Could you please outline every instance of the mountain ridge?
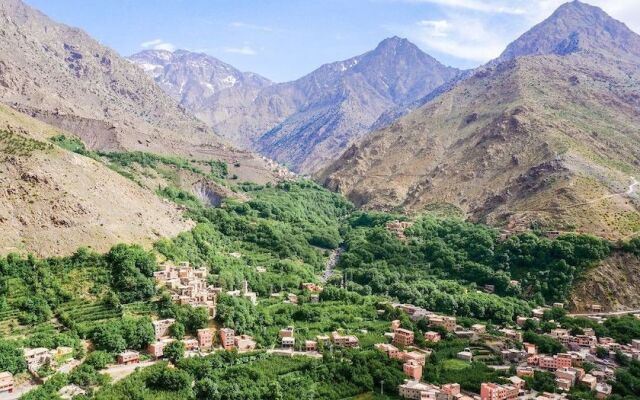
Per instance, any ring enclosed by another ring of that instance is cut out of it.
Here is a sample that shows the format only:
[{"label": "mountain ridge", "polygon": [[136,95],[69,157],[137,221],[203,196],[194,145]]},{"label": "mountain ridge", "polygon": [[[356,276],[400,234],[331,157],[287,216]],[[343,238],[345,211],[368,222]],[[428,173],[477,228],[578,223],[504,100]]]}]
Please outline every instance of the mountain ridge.
[{"label": "mountain ridge", "polygon": [[[305,76],[290,82],[270,84],[238,94],[228,90],[216,101],[181,102],[203,120],[209,123],[226,138],[241,147],[255,150],[304,173],[312,172],[341,152],[350,142],[366,134],[383,114],[397,108],[405,110],[414,107],[415,101],[426,96],[435,89],[459,75],[460,71],[454,68],[444,66],[406,39],[391,37],[380,42],[373,50],[345,60],[325,64]],[[180,86],[176,81],[166,89],[170,93],[175,92]],[[157,82],[167,79],[166,68],[161,77],[156,76]],[[214,117],[216,106],[218,111],[218,118]]]},{"label": "mountain ridge", "polygon": [[[459,82],[450,90],[382,130],[374,133],[348,149],[341,158],[317,176],[330,188],[342,192],[357,204],[372,208],[392,209],[398,206],[410,211],[419,211],[447,203],[459,208],[472,219],[517,230],[537,226],[548,229],[579,230],[617,238],[637,231],[640,218],[637,194],[623,195],[630,181],[640,173],[638,164],[640,132],[637,128],[640,117],[638,58],[615,43],[599,43],[599,47],[589,46],[593,38],[582,33],[575,51],[557,53],[557,45],[581,30],[583,20],[567,17],[574,25],[566,26],[561,35],[545,34],[540,27],[555,27],[559,15],[593,13],[601,31],[618,32],[624,43],[636,43],[640,38],[630,30],[610,30],[610,26],[623,26],[611,18],[603,19],[601,9],[576,2],[563,6],[556,13],[514,42],[506,53],[515,55],[496,60],[474,71],[470,77]],[[543,37],[540,47],[531,44],[530,37]],[[543,55],[531,48],[546,49]],[[612,57],[612,50],[621,54]]]}]

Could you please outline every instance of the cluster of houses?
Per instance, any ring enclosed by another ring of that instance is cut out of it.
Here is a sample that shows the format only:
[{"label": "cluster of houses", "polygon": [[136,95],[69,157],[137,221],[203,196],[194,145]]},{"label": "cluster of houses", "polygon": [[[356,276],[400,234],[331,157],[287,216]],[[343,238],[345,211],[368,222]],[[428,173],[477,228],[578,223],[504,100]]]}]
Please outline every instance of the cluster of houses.
[{"label": "cluster of houses", "polygon": [[[344,335],[334,330],[331,335],[317,335],[315,340],[305,340],[302,350],[305,352],[312,353],[317,352],[319,344],[326,346],[332,344],[337,347],[350,348],[357,348],[359,345],[359,340],[356,336],[350,335]],[[279,334],[280,350],[293,351],[296,344],[295,333],[294,335],[295,329],[292,325],[279,330]]]},{"label": "cluster of houses", "polygon": [[[56,368],[59,360],[65,358],[66,356],[70,357],[73,353],[73,348],[69,347],[62,346],[51,350],[47,348],[25,348],[23,351],[23,355],[29,372],[35,376],[38,376],[38,371],[42,368],[47,365],[52,368]],[[7,392],[13,392],[15,383],[13,374],[7,371],[0,372],[0,393]]]},{"label": "cluster of houses", "polygon": [[208,284],[207,280],[208,274],[207,268],[194,268],[187,262],[181,262],[177,266],[170,263],[162,264],[159,271],[154,272],[154,277],[158,285],[166,287],[170,291],[173,301],[179,304],[188,305],[195,307],[203,307],[207,309],[210,318],[214,318],[216,314],[216,307],[217,297],[221,290]]},{"label": "cluster of houses", "polygon": [[[600,360],[595,354],[605,349],[611,359],[619,351],[631,359],[640,360],[640,340],[634,340],[628,345],[616,343],[612,338],[603,337],[597,338],[594,331],[587,328],[582,335],[571,335],[569,331],[561,328],[553,329],[548,335],[557,339],[568,348],[569,352],[552,355],[540,354],[534,344],[523,342],[522,332],[517,329],[503,328],[499,330],[510,342],[520,343],[522,348],[512,348],[501,350],[502,360],[509,364],[516,364],[516,375],[509,378],[507,383],[482,383],[480,396],[472,396],[481,400],[508,400],[532,396],[525,389],[525,378],[534,376],[536,371],[546,371],[554,373],[556,386],[561,394],[543,393],[534,398],[541,400],[550,400],[565,399],[567,394],[575,385],[580,385],[593,391],[598,399],[604,399],[611,394],[612,388],[607,382],[615,377],[614,363],[606,360]],[[401,397],[412,399],[453,399],[457,395],[448,387],[443,389],[436,386],[420,382],[425,358],[429,356],[429,351],[414,349],[410,351],[398,349],[412,346],[414,341],[414,332],[400,327],[399,321],[392,321],[391,332],[384,335],[392,338],[392,344],[382,343],[374,345],[390,357],[403,361],[403,370],[408,379],[400,388]],[[459,337],[472,339],[486,333],[486,327],[480,323],[468,328],[457,327],[455,317],[443,316],[410,304],[392,304],[397,309],[403,310],[414,322],[425,318],[429,326],[441,328]],[[435,331],[424,332],[424,341],[435,343],[442,339],[440,333]],[[467,361],[473,360],[473,353],[467,348],[457,354],[457,358]],[[541,320],[547,308],[534,309],[534,319]],[[587,373],[582,367],[584,361],[591,361],[596,367]],[[528,317],[518,317],[517,324],[521,326],[525,324]],[[562,304],[554,304],[554,307],[562,307]],[[597,305],[592,305],[593,309],[598,310]]]},{"label": "cluster of houses", "polygon": [[407,399],[422,400],[473,400],[473,398],[461,393],[460,386],[459,384],[455,383],[438,386],[431,384],[424,383],[414,380],[409,380],[399,386],[399,392],[400,396]]},{"label": "cluster of houses", "polygon": [[406,240],[405,230],[413,225],[413,222],[408,221],[404,221],[394,220],[395,221],[390,221],[386,223],[386,229],[395,234],[398,238],[402,240]]}]

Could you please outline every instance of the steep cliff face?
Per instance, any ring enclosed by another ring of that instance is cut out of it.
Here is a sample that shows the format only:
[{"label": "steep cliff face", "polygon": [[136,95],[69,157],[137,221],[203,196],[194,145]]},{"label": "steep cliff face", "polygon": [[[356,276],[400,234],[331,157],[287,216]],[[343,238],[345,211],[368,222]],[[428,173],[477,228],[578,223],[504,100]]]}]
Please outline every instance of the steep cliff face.
[{"label": "steep cliff face", "polygon": [[[640,173],[640,99],[637,94],[640,87],[640,53],[636,51],[640,37],[596,8],[573,1],[536,28],[535,37],[546,38],[539,46],[531,45],[528,33],[510,46],[501,59],[477,70],[472,76],[459,82],[450,90],[383,130],[372,134],[346,151],[342,157],[318,176],[328,187],[342,192],[358,204],[366,207],[387,209],[397,207],[417,212],[434,203],[450,203],[461,209],[472,219],[513,228],[526,228],[535,225],[551,229],[587,231],[614,238],[625,236],[639,229],[638,196],[632,183]],[[571,37],[577,31],[580,39],[570,52],[546,51],[555,47],[545,41],[563,42],[567,37],[553,33],[556,26],[563,26]],[[546,35],[538,30],[546,28],[553,32]],[[601,43],[607,36],[610,43]]]},{"label": "steep cliff face", "polygon": [[588,312],[591,304],[599,304],[607,311],[619,311],[640,309],[640,258],[627,253],[623,254],[616,253],[593,269],[577,282],[570,298],[570,309],[577,312]]}]

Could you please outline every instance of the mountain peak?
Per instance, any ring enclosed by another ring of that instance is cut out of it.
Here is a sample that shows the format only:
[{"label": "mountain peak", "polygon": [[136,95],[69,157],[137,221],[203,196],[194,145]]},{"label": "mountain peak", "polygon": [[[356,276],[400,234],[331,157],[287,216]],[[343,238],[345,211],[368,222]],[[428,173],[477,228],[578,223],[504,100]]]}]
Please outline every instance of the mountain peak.
[{"label": "mountain peak", "polygon": [[414,44],[407,39],[395,36],[384,39],[380,42],[376,47],[374,51],[397,51],[400,49],[409,49],[421,51]]},{"label": "mountain peak", "polygon": [[624,57],[630,56],[640,57],[640,36],[629,29],[626,25],[610,16],[600,8],[575,0],[562,5],[548,18],[534,27],[508,46],[497,61],[503,61],[521,56],[554,54],[559,55],[566,55],[582,51],[602,54],[607,56]]}]

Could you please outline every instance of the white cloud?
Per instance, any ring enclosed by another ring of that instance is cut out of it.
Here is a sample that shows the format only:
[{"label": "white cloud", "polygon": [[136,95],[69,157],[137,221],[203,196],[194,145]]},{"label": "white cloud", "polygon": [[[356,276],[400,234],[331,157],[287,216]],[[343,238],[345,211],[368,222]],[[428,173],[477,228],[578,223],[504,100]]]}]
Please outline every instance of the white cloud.
[{"label": "white cloud", "polygon": [[245,45],[241,47],[228,47],[223,50],[227,53],[231,53],[243,55],[247,55],[251,56],[257,54],[257,51],[251,47],[247,45]]},{"label": "white cloud", "polygon": [[[399,33],[414,41],[426,50],[437,52],[476,64],[484,63],[498,56],[508,44],[534,25],[547,17],[568,0],[393,0],[436,5],[440,11],[437,18],[426,18],[408,26],[392,26],[387,28],[395,34]],[[640,33],[640,0],[589,0],[588,3],[600,7],[611,16],[624,22],[633,30]]]},{"label": "white cloud", "polygon": [[481,19],[468,18],[460,15],[450,15],[447,19],[433,20],[422,20],[403,30],[403,35],[420,45],[428,51],[433,50],[453,57],[478,63],[483,63],[498,56],[504,49],[509,40],[498,32],[488,28]]},{"label": "white cloud", "polygon": [[229,26],[233,28],[253,30],[267,32],[273,32],[275,29],[271,27],[252,24],[239,21],[235,21],[230,23]]},{"label": "white cloud", "polygon": [[161,39],[155,39],[153,40],[147,41],[140,44],[140,47],[144,49],[163,50],[169,51],[173,52],[176,48],[176,46],[171,43],[164,41]]}]

